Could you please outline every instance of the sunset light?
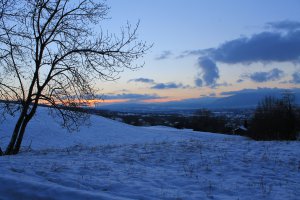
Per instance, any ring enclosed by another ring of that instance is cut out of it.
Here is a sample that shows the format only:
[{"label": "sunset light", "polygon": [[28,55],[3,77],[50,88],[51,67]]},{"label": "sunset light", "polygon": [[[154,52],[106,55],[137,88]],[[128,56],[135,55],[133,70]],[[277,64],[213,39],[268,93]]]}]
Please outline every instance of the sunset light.
[{"label": "sunset light", "polygon": [[300,0],[0,0],[0,200],[153,200],[300,200]]}]

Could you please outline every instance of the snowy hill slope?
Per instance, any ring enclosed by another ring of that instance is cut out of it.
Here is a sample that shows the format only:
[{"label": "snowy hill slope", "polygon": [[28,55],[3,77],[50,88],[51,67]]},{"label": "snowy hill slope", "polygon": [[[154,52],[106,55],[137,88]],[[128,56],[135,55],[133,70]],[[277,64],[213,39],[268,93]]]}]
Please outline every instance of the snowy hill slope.
[{"label": "snowy hill slope", "polygon": [[[47,108],[40,107],[37,114],[28,125],[22,145],[27,148],[30,145],[32,149],[64,148],[76,145],[94,146],[108,144],[131,144],[151,142],[157,142],[169,140],[173,141],[191,138],[196,138],[200,137],[199,134],[192,131],[185,131],[183,132],[179,130],[165,127],[163,132],[158,127],[137,127],[126,124],[98,116],[92,115],[90,119],[89,125],[82,126],[78,132],[69,132],[65,129],[64,129],[56,122],[61,119],[54,119],[50,116],[49,116]],[[4,123],[0,125],[0,144],[2,148],[8,143],[9,137],[12,132],[16,119],[17,118],[9,117]],[[213,136],[223,138],[223,136],[216,135]],[[207,133],[202,135],[202,137],[209,134]]]},{"label": "snowy hill slope", "polygon": [[[8,156],[0,157],[0,199],[114,199],[118,200],[137,199],[243,199],[249,200],[256,199],[292,199],[299,199],[300,193],[300,154],[299,141],[293,142],[255,142],[242,137],[208,133],[204,133],[161,127],[136,127],[124,124],[97,116],[91,116],[91,125],[87,127],[82,127],[80,131],[71,134],[62,129],[47,113],[42,107],[29,126],[24,141],[23,152],[15,156]],[[2,126],[0,132],[1,146],[8,142],[8,137],[3,134],[13,127],[13,118],[9,118]],[[27,151],[27,146],[31,143],[32,150]]]}]

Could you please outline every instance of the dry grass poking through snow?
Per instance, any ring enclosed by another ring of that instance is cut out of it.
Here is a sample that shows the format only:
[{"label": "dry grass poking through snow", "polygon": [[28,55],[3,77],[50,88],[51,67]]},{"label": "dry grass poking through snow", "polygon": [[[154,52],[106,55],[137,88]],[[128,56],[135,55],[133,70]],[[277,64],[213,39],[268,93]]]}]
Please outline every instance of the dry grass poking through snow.
[{"label": "dry grass poking through snow", "polygon": [[[224,139],[189,140],[176,142],[167,142],[127,145],[108,145],[91,147],[77,146],[60,150],[51,149],[47,150],[24,152],[17,156],[1,158],[0,165],[1,172],[10,175],[0,177],[0,181],[10,180],[14,177],[18,177],[18,180],[26,182],[28,188],[17,192],[35,194],[29,188],[39,188],[39,182],[43,184],[45,198],[51,193],[55,192],[57,196],[49,196],[62,200],[65,196],[79,199],[83,196],[93,199],[101,198],[110,199],[222,199],[296,199],[300,197],[300,153],[299,142],[257,142],[224,137]],[[5,186],[0,193],[5,193]]]}]

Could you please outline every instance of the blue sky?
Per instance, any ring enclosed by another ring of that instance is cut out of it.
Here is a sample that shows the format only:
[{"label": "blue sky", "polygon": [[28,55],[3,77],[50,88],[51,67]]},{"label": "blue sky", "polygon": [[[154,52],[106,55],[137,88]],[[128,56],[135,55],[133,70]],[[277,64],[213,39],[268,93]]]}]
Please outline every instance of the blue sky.
[{"label": "blue sky", "polygon": [[102,93],[112,96],[117,95],[116,99],[134,94],[142,100],[151,99],[158,101],[191,98],[213,95],[217,96],[224,92],[241,90],[247,88],[260,88],[264,87],[293,88],[300,86],[300,17],[299,13],[300,1],[294,0],[251,0],[246,1],[236,0],[221,1],[217,0],[138,0],[129,0],[125,1],[107,0],[107,4],[111,7],[109,14],[110,19],[102,22],[102,29],[107,29],[111,32],[118,33],[121,26],[126,25],[127,21],[134,24],[140,20],[139,38],[154,45],[147,55],[137,62],[145,62],[144,68],[135,71],[125,70],[121,75],[120,79],[114,82],[99,82],[98,86]]}]

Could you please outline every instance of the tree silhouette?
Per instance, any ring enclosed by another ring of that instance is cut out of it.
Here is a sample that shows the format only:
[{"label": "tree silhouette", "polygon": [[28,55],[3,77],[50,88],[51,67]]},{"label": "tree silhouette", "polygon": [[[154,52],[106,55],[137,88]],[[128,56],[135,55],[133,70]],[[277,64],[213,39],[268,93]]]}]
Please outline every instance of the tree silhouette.
[{"label": "tree silhouette", "polygon": [[70,129],[78,126],[80,121],[87,117],[82,113],[77,113],[70,110],[61,109],[65,106],[77,107],[95,97],[96,91],[94,85],[96,80],[116,80],[125,68],[134,69],[143,65],[133,65],[134,61],[145,53],[150,48],[144,42],[138,41],[137,34],[138,24],[133,27],[129,24],[122,28],[119,37],[96,29],[100,22],[106,19],[109,8],[105,3],[95,0],[21,0],[17,1],[11,0],[1,0],[1,7],[2,13],[0,25],[0,58],[0,98],[5,106],[1,111],[14,113],[18,110],[19,116],[8,145],[5,151],[5,155],[18,154],[26,127],[29,122],[35,114],[39,103],[46,103],[51,105],[55,108],[55,112],[62,117],[64,126]]},{"label": "tree silhouette", "polygon": [[265,97],[258,105],[251,123],[250,130],[250,137],[259,140],[292,140],[296,139],[296,111],[294,102],[295,98],[291,93],[285,93],[281,99],[276,98],[271,96]]}]

